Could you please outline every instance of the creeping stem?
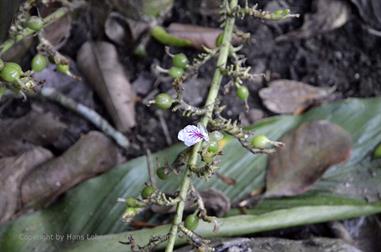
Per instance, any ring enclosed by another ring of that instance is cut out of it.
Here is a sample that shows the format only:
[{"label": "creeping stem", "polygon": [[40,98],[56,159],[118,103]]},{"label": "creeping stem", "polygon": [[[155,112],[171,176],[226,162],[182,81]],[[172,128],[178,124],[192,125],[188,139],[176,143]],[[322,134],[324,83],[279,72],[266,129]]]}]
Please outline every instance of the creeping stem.
[{"label": "creeping stem", "polygon": [[[206,127],[209,119],[212,115],[214,107],[214,104],[218,95],[223,75],[221,69],[225,68],[229,54],[229,50],[231,45],[231,40],[235,21],[235,17],[227,17],[224,30],[222,43],[221,48],[217,62],[217,66],[212,80],[207,99],[205,103],[204,107],[207,111],[200,121],[200,123]],[[174,247],[178,231],[178,227],[181,223],[183,217],[183,213],[186,199],[191,182],[191,169],[196,166],[197,162],[197,155],[201,148],[201,142],[193,147],[187,166],[181,186],[179,198],[180,197],[181,201],[177,203],[176,213],[171,227],[170,234],[167,246],[165,252],[172,252]],[[230,9],[234,9],[237,5],[238,0],[230,0]]]}]

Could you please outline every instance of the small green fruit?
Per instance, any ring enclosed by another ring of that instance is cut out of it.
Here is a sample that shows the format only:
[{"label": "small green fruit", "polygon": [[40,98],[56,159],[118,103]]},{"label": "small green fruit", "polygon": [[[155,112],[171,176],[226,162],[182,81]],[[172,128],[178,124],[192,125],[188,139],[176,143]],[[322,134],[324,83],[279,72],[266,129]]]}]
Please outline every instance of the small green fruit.
[{"label": "small green fruit", "polygon": [[128,197],[126,201],[126,203],[127,207],[134,208],[138,208],[142,206],[140,202],[136,199],[132,197]]},{"label": "small green fruit", "polygon": [[172,62],[173,66],[180,68],[185,69],[189,62],[187,56],[185,54],[181,53],[174,55],[173,60],[172,58]]},{"label": "small green fruit", "polygon": [[211,153],[217,153],[219,149],[218,144],[216,141],[211,141],[209,144],[208,148],[208,152]]},{"label": "small green fruit", "polygon": [[32,30],[38,32],[36,31],[40,31],[43,27],[44,23],[43,19],[37,16],[31,16],[28,20],[26,24],[27,27]]},{"label": "small green fruit", "polygon": [[9,62],[5,64],[7,65],[7,66],[15,69],[21,74],[19,75],[23,74],[23,71],[20,65],[16,63],[12,62]]},{"label": "small green fruit", "polygon": [[0,72],[4,67],[5,63],[4,62],[1,58],[0,60]]},{"label": "small green fruit", "polygon": [[56,70],[61,73],[68,75],[70,74],[70,69],[68,64],[59,64],[56,66]]},{"label": "small green fruit", "polygon": [[290,10],[288,9],[277,9],[279,10],[275,10],[272,14],[272,17],[275,19],[279,19],[284,17],[290,14]]},{"label": "small green fruit", "polygon": [[168,73],[172,78],[177,79],[181,77],[183,75],[184,71],[183,69],[175,66],[174,66],[170,68],[168,72]]},{"label": "small green fruit", "polygon": [[381,158],[381,144],[379,144],[376,148],[373,154],[373,157],[376,159]]},{"label": "small green fruit", "polygon": [[157,190],[152,186],[145,186],[142,191],[141,194],[141,195],[143,199],[147,199],[151,197],[154,193]]},{"label": "small green fruit", "polygon": [[162,180],[164,180],[168,179],[169,176],[168,173],[167,169],[165,167],[161,167],[157,169],[156,173],[158,177]]},{"label": "small green fruit", "polygon": [[237,89],[237,96],[242,100],[246,101],[248,99],[249,95],[249,91],[247,87],[245,86],[239,86]]},{"label": "small green fruit", "polygon": [[264,135],[258,135],[254,137],[253,137],[251,141],[251,145],[255,148],[262,149],[266,148],[268,144],[271,141]]},{"label": "small green fruit", "polygon": [[31,63],[31,67],[34,72],[40,72],[45,69],[48,65],[49,61],[48,60],[45,56],[41,54],[38,54],[34,56]]},{"label": "small green fruit", "polygon": [[11,63],[6,63],[0,73],[0,76],[4,81],[12,83],[16,82],[20,77],[23,72],[21,68],[18,64],[10,62]]},{"label": "small green fruit", "polygon": [[165,93],[161,93],[155,97],[155,105],[159,108],[163,110],[167,110],[168,109],[172,106],[173,102],[173,99],[169,94]]},{"label": "small green fruit", "polygon": [[196,214],[192,214],[192,215],[187,216],[184,222],[184,226],[188,229],[192,231],[196,229],[199,223],[199,219]]},{"label": "small green fruit", "polygon": [[223,137],[224,137],[222,133],[218,131],[214,131],[209,134],[209,139],[210,137],[211,141],[217,141],[217,142],[223,139]]}]

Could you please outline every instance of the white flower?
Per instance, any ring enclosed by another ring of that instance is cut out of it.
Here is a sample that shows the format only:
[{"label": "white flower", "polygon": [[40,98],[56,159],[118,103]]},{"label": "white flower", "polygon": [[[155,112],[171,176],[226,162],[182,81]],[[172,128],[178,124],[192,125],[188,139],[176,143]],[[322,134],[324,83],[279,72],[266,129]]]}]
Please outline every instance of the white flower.
[{"label": "white flower", "polygon": [[193,125],[188,125],[183,129],[179,131],[178,135],[178,139],[184,142],[185,145],[189,147],[203,140],[208,141],[209,141],[209,139],[207,131],[204,126],[200,125],[197,126]]}]

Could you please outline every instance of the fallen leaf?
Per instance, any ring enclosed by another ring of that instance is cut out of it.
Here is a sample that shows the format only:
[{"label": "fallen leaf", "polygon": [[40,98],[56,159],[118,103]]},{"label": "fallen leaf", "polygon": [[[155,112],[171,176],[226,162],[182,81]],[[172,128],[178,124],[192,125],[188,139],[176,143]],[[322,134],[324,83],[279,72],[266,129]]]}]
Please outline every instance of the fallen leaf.
[{"label": "fallen leaf", "polygon": [[320,34],[331,31],[340,27],[344,25],[349,19],[351,11],[350,5],[346,2],[341,0],[332,0],[328,1],[324,0],[316,0],[313,2],[316,12],[309,14],[304,15],[304,21],[303,26],[299,29],[280,36],[276,38],[276,41],[280,41],[292,39],[302,39],[311,37]]},{"label": "fallen leaf", "polygon": [[291,80],[277,80],[271,82],[267,88],[264,88],[259,91],[259,95],[267,109],[273,112],[283,114],[291,113],[298,114],[315,103],[316,103],[326,98],[332,94],[334,90],[333,88],[321,88],[315,87],[299,82]]},{"label": "fallen leaf", "polygon": [[116,165],[118,161],[118,149],[114,143],[101,132],[93,131],[82,137],[70,148],[62,155],[45,163],[36,169],[23,180],[21,187],[21,200],[23,209],[45,205],[53,201],[58,196],[72,187],[89,178],[93,177],[110,169]]},{"label": "fallen leaf", "polygon": [[351,0],[357,8],[359,13],[361,17],[371,28],[376,30],[381,31],[381,18],[380,14],[381,10],[381,1],[377,0]]},{"label": "fallen leaf", "polygon": [[118,58],[118,53],[116,49],[112,44],[105,42],[86,42],[79,51],[77,59],[79,69],[80,69],[87,79],[90,85],[94,87],[97,93],[104,103],[118,130],[125,132],[136,125],[135,116],[135,94],[120,62]]},{"label": "fallen leaf", "polygon": [[17,118],[4,119],[0,121],[0,157],[11,156],[17,155],[30,149],[35,145],[39,145],[44,146],[53,145],[59,138],[67,128],[67,125],[63,123],[52,113],[38,110],[35,107],[30,112],[23,117]]},{"label": "fallen leaf", "polygon": [[174,0],[154,0],[156,1],[148,0],[111,0],[107,2],[109,2],[116,10],[120,12],[125,16],[136,20],[140,20],[144,19],[148,17],[156,17],[163,16],[171,10],[173,5]]},{"label": "fallen leaf", "polygon": [[137,21],[132,19],[126,18],[117,12],[111,12],[108,16],[105,23],[105,33],[109,39],[118,45],[126,47],[127,46],[131,48],[134,44],[143,34],[149,30],[149,23],[141,21]]},{"label": "fallen leaf", "polygon": [[[46,40],[57,50],[63,47],[66,43],[70,36],[71,31],[72,19],[72,15],[66,15],[44,28],[42,32],[41,31],[41,36]],[[46,17],[55,11],[63,5],[55,3],[48,6],[44,5],[42,9],[41,7],[39,10],[42,17]]]},{"label": "fallen leaf", "polygon": [[29,173],[39,165],[45,162],[53,157],[52,152],[40,147],[36,147],[24,153],[10,157],[0,159],[0,224],[10,219],[16,212],[20,208],[21,204],[20,195],[20,188],[23,178]]},{"label": "fallen leaf", "polygon": [[351,135],[339,126],[326,121],[313,121],[315,122],[305,123],[295,130],[285,135],[281,140],[286,145],[280,151],[270,156],[266,178],[266,191],[265,196],[288,196],[300,194],[308,190],[313,183],[317,181],[330,166],[340,163],[346,160],[350,157],[351,149]]},{"label": "fallen leaf", "polygon": [[205,191],[200,191],[200,195],[203,200],[208,213],[208,215],[220,217],[224,216],[230,209],[231,207],[231,203],[229,198],[222,192],[216,189],[212,188],[209,189]]}]

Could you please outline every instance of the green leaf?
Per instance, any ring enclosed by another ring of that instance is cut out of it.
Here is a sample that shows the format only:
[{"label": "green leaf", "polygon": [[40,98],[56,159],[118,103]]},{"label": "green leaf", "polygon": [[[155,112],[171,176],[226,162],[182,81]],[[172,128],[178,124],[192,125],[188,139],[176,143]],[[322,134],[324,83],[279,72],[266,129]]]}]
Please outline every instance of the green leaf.
[{"label": "green leaf", "polygon": [[[264,134],[275,140],[291,129],[297,127],[300,123],[324,119],[341,126],[351,134],[353,143],[352,155],[348,163],[331,167],[307,195],[280,199],[268,199],[251,211],[253,215],[228,217],[221,220],[222,224],[219,233],[212,233],[210,225],[202,223],[196,231],[208,237],[215,236],[241,235],[261,231],[373,214],[381,211],[378,195],[381,191],[381,182],[380,161],[370,159],[374,149],[381,141],[381,99],[350,99],[326,105],[310,111],[302,116],[283,116],[268,118],[256,124],[254,128],[258,134]],[[20,217],[14,221],[0,227],[0,251],[61,251],[65,248],[82,251],[127,251],[129,246],[121,245],[117,241],[126,241],[131,228],[120,219],[125,206],[116,200],[120,197],[137,196],[148,179],[145,157],[140,157],[116,168],[105,174],[85,182],[64,194],[56,203],[48,208]],[[196,180],[195,185],[200,189],[212,187],[219,189],[232,199],[236,200],[250,192],[263,187],[267,160],[265,155],[254,156],[241,147],[238,142],[230,139],[225,147],[219,172],[236,180],[236,186],[228,186],[213,176],[209,181]],[[185,147],[178,145],[153,155],[153,160],[171,160]],[[166,225],[154,229],[134,231],[134,236],[140,242],[144,242],[153,234],[161,233],[168,229]],[[180,178],[176,177],[166,181],[160,181],[159,186],[167,191],[176,189]],[[67,234],[65,242],[54,239],[41,239],[43,234]],[[81,241],[88,234],[104,235],[92,240]],[[375,201],[374,205],[366,202],[365,195],[367,200]],[[233,210],[229,215],[240,214]]]}]

